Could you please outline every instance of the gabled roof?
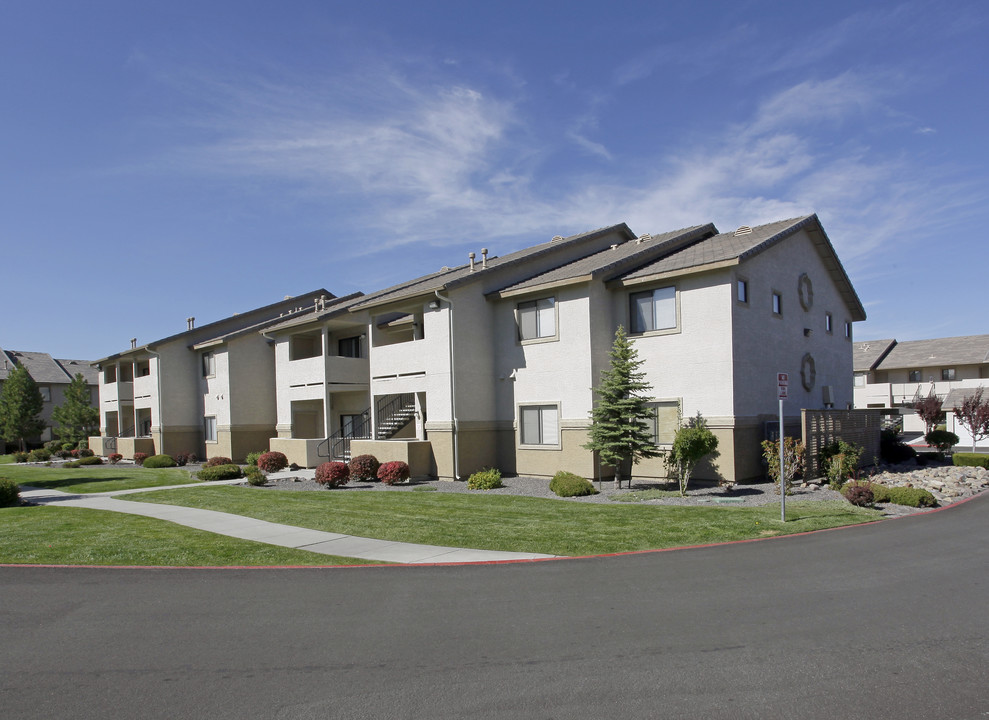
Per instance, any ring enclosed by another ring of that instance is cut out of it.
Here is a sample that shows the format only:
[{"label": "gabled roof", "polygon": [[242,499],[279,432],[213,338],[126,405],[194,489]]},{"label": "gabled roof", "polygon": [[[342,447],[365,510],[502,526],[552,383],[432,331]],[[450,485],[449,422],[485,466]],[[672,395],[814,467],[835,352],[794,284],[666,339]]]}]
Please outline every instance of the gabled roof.
[{"label": "gabled roof", "polygon": [[895,369],[914,369],[926,367],[962,365],[975,365],[989,363],[989,335],[977,335],[898,342],[876,369],[884,370]]},{"label": "gabled roof", "polygon": [[[22,351],[8,351],[4,354],[15,363],[25,368],[37,384],[67,384],[71,379],[54,359],[49,354],[45,353]],[[9,367],[4,374],[4,378],[9,374]]]},{"label": "gabled roof", "polygon": [[579,245],[601,237],[610,233],[620,232],[630,239],[636,237],[625,223],[607,227],[540,244],[498,257],[488,258],[486,262],[487,270],[481,269],[482,264],[479,259],[475,264],[475,271],[471,271],[469,264],[442,270],[390,288],[367,295],[362,301],[354,305],[355,310],[369,307],[373,307],[433,293],[437,290],[448,290],[480,280],[489,270],[519,265],[525,262],[558,250],[562,247]]},{"label": "gabled roof", "polygon": [[57,362],[72,380],[77,373],[81,373],[89,385],[98,385],[99,379],[99,373],[92,365],[90,361],[73,359],[56,359]]},{"label": "gabled roof", "polygon": [[285,307],[287,303],[299,303],[304,298],[317,298],[324,294],[329,300],[336,297],[323,287],[314,291],[283,299],[274,303],[231,316],[138,346],[97,360],[93,364],[99,364],[128,355],[153,350],[164,343],[176,341],[185,338],[192,339],[198,337],[210,338],[209,330],[213,330],[216,334],[211,337],[220,337],[223,333],[224,328],[236,320],[247,323],[247,325],[235,325],[235,329],[226,332],[233,332],[249,325],[254,325],[266,320],[277,319],[272,317],[273,313]]},{"label": "gabled roof", "polygon": [[356,292],[341,298],[326,303],[325,308],[318,310],[311,308],[303,312],[284,317],[265,323],[261,327],[251,328],[255,331],[276,332],[285,329],[300,326],[348,313],[349,308],[366,297],[362,292]]},{"label": "gabled roof", "polygon": [[851,312],[853,321],[866,320],[866,313],[816,214],[779,221],[751,228],[746,232],[737,231],[720,234],[687,246],[622,276],[621,283],[628,284],[647,281],[654,278],[671,277],[714,269],[738,264],[770,248],[801,230],[806,231],[815,245],[819,255]]},{"label": "gabled roof", "polygon": [[884,340],[861,341],[853,343],[853,371],[858,372],[864,372],[874,370],[896,344],[896,339],[882,339]]},{"label": "gabled roof", "polygon": [[598,277],[607,278],[628,268],[637,266],[654,258],[673,251],[680,247],[714,235],[717,231],[713,224],[694,226],[657,235],[644,236],[619,244],[559,267],[488,293],[508,297],[539,289],[559,286],[588,280]]}]

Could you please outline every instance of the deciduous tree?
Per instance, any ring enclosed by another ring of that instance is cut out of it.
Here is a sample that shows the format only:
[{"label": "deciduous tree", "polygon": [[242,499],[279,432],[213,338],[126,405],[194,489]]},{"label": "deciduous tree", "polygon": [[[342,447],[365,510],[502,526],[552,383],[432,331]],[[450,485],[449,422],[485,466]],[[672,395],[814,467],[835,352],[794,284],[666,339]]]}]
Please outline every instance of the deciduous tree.
[{"label": "deciduous tree", "polygon": [[677,477],[681,496],[685,496],[692,471],[701,460],[710,455],[717,456],[718,439],[707,427],[706,422],[699,411],[696,416],[690,419],[687,424],[678,430],[674,440],[672,449],[666,459],[667,464]]},{"label": "deciduous tree", "polygon": [[926,428],[925,433],[930,433],[940,423],[942,415],[942,400],[935,395],[932,387],[928,396],[916,402],[914,406],[915,411],[925,423]]},{"label": "deciduous tree", "polygon": [[961,405],[953,410],[958,422],[969,431],[973,438],[972,453],[976,452],[976,442],[989,436],[989,398],[983,399],[984,388],[980,386],[973,394],[965,399]]}]

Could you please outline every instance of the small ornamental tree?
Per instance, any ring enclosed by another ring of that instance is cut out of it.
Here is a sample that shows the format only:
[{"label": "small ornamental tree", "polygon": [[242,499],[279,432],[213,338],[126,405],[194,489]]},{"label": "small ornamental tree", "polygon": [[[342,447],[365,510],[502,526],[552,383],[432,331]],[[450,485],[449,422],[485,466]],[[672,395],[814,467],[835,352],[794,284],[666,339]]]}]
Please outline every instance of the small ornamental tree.
[{"label": "small ornamental tree", "polygon": [[0,437],[9,442],[18,442],[21,452],[26,451],[26,440],[41,433],[46,426],[39,416],[43,407],[43,398],[33,378],[24,366],[16,365],[9,373],[0,391]]},{"label": "small ornamental tree", "polygon": [[629,477],[625,478],[630,488],[631,467],[642,459],[660,456],[660,452],[647,422],[654,412],[648,407],[650,385],[644,381],[645,373],[638,371],[643,363],[622,326],[618,326],[610,353],[611,361],[610,369],[602,371],[601,381],[595,392],[599,399],[591,414],[592,422],[588,432],[590,441],[582,447],[599,453],[600,460],[615,468],[615,486],[620,489],[624,471],[629,471]]},{"label": "small ornamental tree", "polygon": [[687,487],[693,470],[699,462],[709,455],[717,456],[718,439],[707,427],[706,422],[699,412],[695,417],[690,419],[687,424],[679,429],[675,436],[672,448],[666,459],[667,466],[672,470],[677,477],[681,496],[686,496]]},{"label": "small ornamental tree", "polygon": [[976,452],[976,442],[989,436],[989,398],[983,399],[984,388],[980,386],[971,396],[966,398],[960,406],[956,407],[953,411],[959,423],[969,431],[973,438],[972,453]]},{"label": "small ornamental tree", "polygon": [[65,391],[65,399],[63,403],[52,411],[53,430],[54,434],[64,441],[76,443],[95,433],[99,426],[99,410],[91,406],[91,395],[88,383],[81,373],[77,373]]},{"label": "small ornamental tree", "polygon": [[916,412],[924,422],[926,427],[925,434],[934,430],[941,420],[943,401],[935,395],[932,387],[928,396],[915,403],[914,408]]}]

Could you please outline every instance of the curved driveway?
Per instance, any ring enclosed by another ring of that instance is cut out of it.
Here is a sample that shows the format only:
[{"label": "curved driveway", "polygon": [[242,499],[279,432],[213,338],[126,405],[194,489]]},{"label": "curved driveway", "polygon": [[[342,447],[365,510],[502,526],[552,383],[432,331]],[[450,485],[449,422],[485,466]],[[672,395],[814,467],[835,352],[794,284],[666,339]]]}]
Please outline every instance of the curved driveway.
[{"label": "curved driveway", "polygon": [[989,715],[989,495],[942,511],[818,534],[708,548],[613,557],[503,565],[282,570],[151,570],[0,568],[0,707],[4,718],[708,718],[927,718],[975,720]]}]

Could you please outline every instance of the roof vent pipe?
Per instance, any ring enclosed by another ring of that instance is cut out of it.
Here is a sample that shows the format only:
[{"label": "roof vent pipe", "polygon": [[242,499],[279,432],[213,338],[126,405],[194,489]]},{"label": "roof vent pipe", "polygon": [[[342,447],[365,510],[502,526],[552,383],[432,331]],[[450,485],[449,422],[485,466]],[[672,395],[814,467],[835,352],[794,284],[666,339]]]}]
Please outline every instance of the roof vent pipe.
[{"label": "roof vent pipe", "polygon": [[137,339],[132,337],[130,341],[131,345],[131,349],[136,349],[137,345]]},{"label": "roof vent pipe", "polygon": [[482,248],[481,252],[482,256],[482,269],[486,269],[487,265],[488,248]]},{"label": "roof vent pipe", "polygon": [[194,329],[195,323],[195,317],[190,317],[188,318],[187,319],[187,329],[190,330]]},{"label": "roof vent pipe", "polygon": [[475,258],[476,256],[474,252],[471,252],[468,254],[470,266],[470,272],[474,272],[475,268]]}]

